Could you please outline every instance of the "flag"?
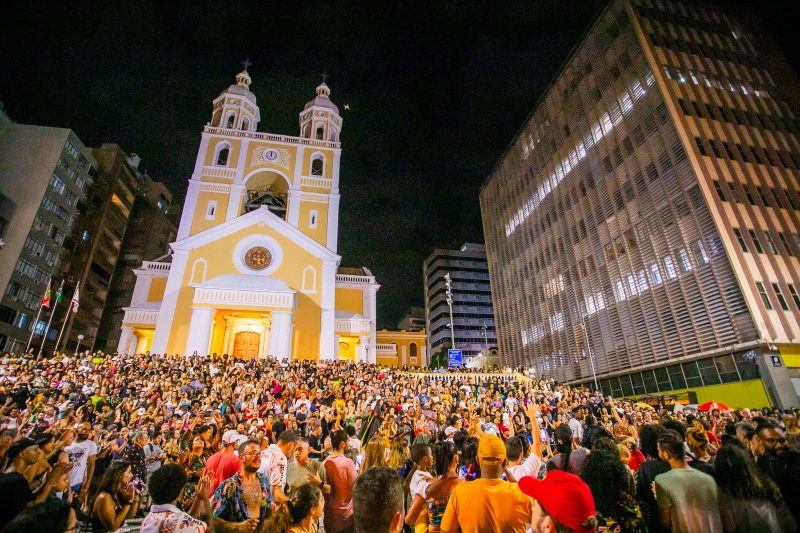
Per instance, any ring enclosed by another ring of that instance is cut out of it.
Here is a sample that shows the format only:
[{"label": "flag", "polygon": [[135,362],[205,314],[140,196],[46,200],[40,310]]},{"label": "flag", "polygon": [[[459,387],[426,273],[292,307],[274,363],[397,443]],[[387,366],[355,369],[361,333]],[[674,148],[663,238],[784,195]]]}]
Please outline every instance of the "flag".
[{"label": "flag", "polygon": [[62,298],[63,292],[63,288],[64,284],[63,279],[58,289],[57,290],[55,297],[56,300],[55,305],[59,304]]},{"label": "flag", "polygon": [[51,300],[51,282],[49,279],[47,288],[45,293],[41,302],[41,306],[49,309],[50,304]]},{"label": "flag", "polygon": [[76,286],[71,302],[71,308],[73,313],[77,313],[79,305],[79,282]]}]

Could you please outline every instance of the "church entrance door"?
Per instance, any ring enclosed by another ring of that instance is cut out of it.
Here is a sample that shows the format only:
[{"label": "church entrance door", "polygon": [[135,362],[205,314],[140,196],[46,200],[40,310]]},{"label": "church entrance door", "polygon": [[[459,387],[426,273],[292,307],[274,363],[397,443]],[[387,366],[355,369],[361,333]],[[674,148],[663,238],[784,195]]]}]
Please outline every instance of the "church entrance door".
[{"label": "church entrance door", "polygon": [[236,333],[234,343],[233,356],[236,358],[257,358],[259,354],[260,336],[258,333],[247,331]]}]

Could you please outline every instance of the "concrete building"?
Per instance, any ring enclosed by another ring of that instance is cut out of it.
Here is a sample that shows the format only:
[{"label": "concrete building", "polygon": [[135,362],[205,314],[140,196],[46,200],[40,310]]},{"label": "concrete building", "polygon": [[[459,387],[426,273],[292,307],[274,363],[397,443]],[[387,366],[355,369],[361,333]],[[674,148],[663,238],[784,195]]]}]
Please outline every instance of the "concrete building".
[{"label": "concrete building", "polygon": [[766,40],[744,19],[703,4],[644,0],[614,0],[606,6],[568,59],[482,187],[480,199],[503,364],[531,366],[542,375],[570,383],[598,383],[603,392],[623,396],[690,392],[692,398],[751,406],[798,406],[800,379],[800,147],[792,102],[772,73],[781,60],[761,51]]},{"label": "concrete building", "polygon": [[455,348],[462,350],[465,361],[496,345],[495,327],[489,278],[484,244],[465,243],[459,250],[437,249],[424,261],[423,267],[426,329],[428,333],[428,342],[427,351],[430,357],[439,352],[452,347],[449,307],[447,303],[445,274],[449,274],[452,283],[453,317]]},{"label": "concrete building", "polygon": [[[32,346],[38,349],[42,342],[50,312],[45,308],[37,324],[35,319],[49,279],[53,276],[53,296],[60,282],[63,244],[72,231],[79,209],[95,174],[96,162],[90,150],[86,148],[74,132],[68,129],[16,124],[6,118],[0,121],[0,237],[3,241],[0,257],[0,287],[3,291],[0,303],[0,350],[12,352],[25,349],[32,328],[37,329]],[[54,319],[47,338],[54,341],[61,323]],[[56,314],[65,308],[68,302],[62,302]]]},{"label": "concrete building", "polygon": [[398,323],[397,327],[399,330],[412,331],[420,331],[424,330],[426,324],[425,319],[425,309],[422,307],[412,307]]},{"label": "concrete building", "polygon": [[[115,351],[119,341],[120,329],[124,315],[123,308],[131,302],[136,277],[132,270],[141,267],[144,261],[153,261],[163,258],[169,254],[169,243],[173,242],[177,234],[177,222],[180,216],[180,206],[174,203],[172,194],[163,183],[154,180],[145,173],[139,172],[139,190],[134,201],[131,215],[116,267],[113,274],[105,309],[99,327],[95,348],[110,352]],[[139,160],[134,154],[129,159],[129,165],[138,172]]]},{"label": "concrete building", "polygon": [[426,334],[424,330],[409,331],[405,330],[396,331],[384,330],[377,330],[376,335],[376,363],[380,365],[398,367],[427,367],[428,361],[426,343]]}]

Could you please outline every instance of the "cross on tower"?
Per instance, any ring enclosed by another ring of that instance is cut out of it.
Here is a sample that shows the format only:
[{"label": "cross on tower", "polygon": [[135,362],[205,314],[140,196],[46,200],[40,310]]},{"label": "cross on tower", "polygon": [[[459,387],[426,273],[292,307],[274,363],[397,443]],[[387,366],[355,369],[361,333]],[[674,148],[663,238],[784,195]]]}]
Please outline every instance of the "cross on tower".
[{"label": "cross on tower", "polygon": [[327,72],[325,71],[324,70],[322,74],[321,75],[323,84],[324,83],[325,83],[328,77]]},{"label": "cross on tower", "polygon": [[246,71],[250,65],[251,66],[253,64],[249,59],[249,57],[245,59],[246,60],[240,63],[244,66],[244,70]]}]

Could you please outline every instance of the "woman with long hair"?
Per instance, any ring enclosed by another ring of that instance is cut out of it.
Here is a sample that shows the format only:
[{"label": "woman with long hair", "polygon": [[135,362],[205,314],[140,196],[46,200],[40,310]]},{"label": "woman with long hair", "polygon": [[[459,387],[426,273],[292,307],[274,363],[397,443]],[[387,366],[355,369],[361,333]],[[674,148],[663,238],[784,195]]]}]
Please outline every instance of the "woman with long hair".
[{"label": "woman with long hair", "polygon": [[444,441],[435,444],[433,448],[434,464],[437,475],[431,482],[427,491],[427,500],[419,495],[416,495],[406,515],[406,524],[411,525],[415,524],[419,515],[427,504],[428,516],[428,533],[439,532],[442,519],[449,500],[450,493],[456,485],[462,482],[458,474],[458,466],[459,460],[457,447],[452,442]]},{"label": "woman with long hair", "polygon": [[645,424],[642,428],[640,436],[640,442],[641,450],[645,457],[645,461],[640,464],[636,473],[636,492],[638,501],[648,527],[652,531],[659,531],[660,525],[659,511],[652,488],[655,477],[670,470],[669,464],[659,458],[657,442],[659,437],[666,431],[662,425]]},{"label": "woman with long hair", "polygon": [[89,499],[93,533],[104,533],[118,530],[127,518],[131,518],[131,510],[135,509],[137,497],[136,492],[130,483],[133,477],[130,463],[123,461],[113,461],[93,489]]},{"label": "woman with long hair", "polygon": [[724,445],[719,450],[714,461],[714,476],[717,482],[719,506],[723,524],[723,530],[727,533],[742,533],[755,531],[767,533],[775,533],[796,531],[797,525],[783,498],[779,487],[755,463],[748,452],[739,446],[731,445]]},{"label": "woman with long hair", "polygon": [[185,468],[188,480],[184,487],[178,500],[178,507],[187,512],[193,503],[197,483],[203,474],[207,457],[206,456],[206,441],[200,433],[194,436],[191,444],[191,448],[184,453],[179,460],[178,463]]},{"label": "woman with long hair", "polygon": [[472,481],[480,477],[480,468],[477,459],[477,451],[479,439],[475,437],[468,437],[464,443],[460,459],[458,473],[461,480],[468,481]]},{"label": "woman with long hair", "polygon": [[686,439],[686,443],[690,450],[694,460],[689,463],[692,467],[713,476],[714,471],[713,460],[708,451],[709,445],[709,439],[705,430],[693,427],[687,428]]},{"label": "woman with long hair", "polygon": [[370,439],[365,448],[364,459],[361,465],[359,473],[363,474],[372,468],[380,467],[385,465],[387,457],[386,439],[377,435]]},{"label": "woman with long hair", "polygon": [[389,457],[387,465],[394,470],[398,470],[404,463],[409,456],[409,448],[407,439],[402,435],[391,440]]},{"label": "woman with long hair", "polygon": [[279,507],[269,526],[269,532],[274,533],[316,533],[318,529],[319,518],[322,515],[325,501],[321,491],[316,485],[306,484],[293,491],[288,501]]},{"label": "woman with long hair", "polygon": [[580,446],[573,450],[573,432],[567,424],[563,423],[556,427],[554,434],[556,445],[556,452],[547,462],[547,470],[562,470],[576,475],[580,475],[586,461],[588,454],[588,450]]},{"label": "woman with long hair", "polygon": [[603,437],[596,440],[582,470],[581,477],[589,486],[593,494],[599,523],[607,527],[609,531],[615,531],[617,527],[624,532],[642,532],[647,531],[640,507],[635,498],[635,490],[631,471],[622,461],[616,444],[613,439]]}]

